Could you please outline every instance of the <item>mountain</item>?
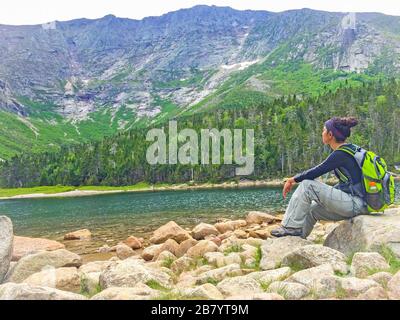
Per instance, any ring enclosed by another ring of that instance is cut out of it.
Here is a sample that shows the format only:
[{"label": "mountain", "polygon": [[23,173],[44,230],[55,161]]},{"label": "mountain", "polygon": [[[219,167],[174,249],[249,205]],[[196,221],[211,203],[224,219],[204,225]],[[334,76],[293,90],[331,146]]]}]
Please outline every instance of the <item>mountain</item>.
[{"label": "mountain", "polygon": [[283,95],[294,94],[301,96],[319,94],[325,90],[334,89],[345,83],[355,85],[383,76],[397,76],[400,70],[400,18],[376,13],[333,13],[304,9],[275,13],[264,11],[239,11],[231,8],[200,5],[155,17],[150,17],[140,20],[123,19],[110,15],[95,20],[81,19],[63,22],[56,21],[40,25],[24,26],[0,25],[0,158],[7,159],[18,153],[28,150],[39,151],[55,148],[61,144],[95,140],[119,131],[162,121],[168,118],[223,106],[245,107],[257,100],[269,100]]}]

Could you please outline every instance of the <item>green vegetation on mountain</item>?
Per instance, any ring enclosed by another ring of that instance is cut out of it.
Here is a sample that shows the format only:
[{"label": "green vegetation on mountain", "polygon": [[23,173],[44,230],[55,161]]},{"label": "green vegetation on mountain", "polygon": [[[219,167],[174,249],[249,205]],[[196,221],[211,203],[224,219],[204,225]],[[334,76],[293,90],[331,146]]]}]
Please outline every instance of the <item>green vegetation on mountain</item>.
[{"label": "green vegetation on mountain", "polygon": [[[178,129],[192,128],[199,132],[203,128],[255,129],[255,173],[247,178],[254,179],[291,175],[323,160],[329,151],[322,145],[320,135],[324,121],[334,115],[351,115],[359,118],[361,124],[355,128],[351,141],[374,151],[386,159],[391,167],[400,160],[400,133],[398,129],[400,118],[400,84],[394,79],[386,82],[380,81],[368,83],[353,87],[342,87],[319,96],[312,96],[301,99],[294,96],[282,97],[270,102],[262,100],[244,108],[219,108],[209,112],[198,113],[178,118]],[[37,154],[25,153],[3,163],[1,170],[0,183],[2,187],[27,187],[51,185],[107,185],[114,186],[135,184],[139,182],[158,183],[175,183],[193,180],[199,182],[216,182],[229,179],[240,179],[234,173],[235,165],[162,165],[150,166],[146,160],[146,151],[151,143],[145,140],[147,129],[133,129],[98,141],[75,145],[66,145],[56,152],[48,152]],[[167,128],[167,123],[162,124]]]}]

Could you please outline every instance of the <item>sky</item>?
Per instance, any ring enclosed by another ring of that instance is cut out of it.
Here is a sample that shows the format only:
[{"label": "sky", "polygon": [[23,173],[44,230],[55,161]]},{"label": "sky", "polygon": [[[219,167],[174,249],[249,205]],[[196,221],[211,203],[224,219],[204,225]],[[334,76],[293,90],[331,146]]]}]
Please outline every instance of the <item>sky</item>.
[{"label": "sky", "polygon": [[354,12],[380,12],[392,15],[400,15],[400,7],[399,0],[277,0],[165,0],[71,0],[0,0],[0,24],[10,24],[14,25],[29,24],[38,24],[56,20],[63,21],[81,18],[86,18],[93,19],[102,17],[108,14],[112,14],[118,17],[137,19],[141,19],[148,16],[158,16],[168,12],[175,11],[182,8],[189,8],[199,4],[223,6],[229,6],[236,9],[243,10],[248,9],[278,12],[293,9],[308,8],[329,11]]}]

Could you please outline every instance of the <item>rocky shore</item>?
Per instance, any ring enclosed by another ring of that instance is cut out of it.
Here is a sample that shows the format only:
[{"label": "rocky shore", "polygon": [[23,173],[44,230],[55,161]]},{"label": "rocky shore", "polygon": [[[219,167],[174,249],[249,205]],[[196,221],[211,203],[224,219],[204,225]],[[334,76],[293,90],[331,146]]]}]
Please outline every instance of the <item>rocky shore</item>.
[{"label": "rocky shore", "polygon": [[[394,207],[386,210],[385,215],[373,216],[360,216],[348,221],[337,223],[318,223],[313,232],[307,240],[296,237],[272,238],[269,232],[281,222],[281,217],[261,212],[250,212],[241,220],[221,220],[214,224],[201,223],[192,229],[185,229],[172,221],[155,230],[149,239],[138,238],[133,235],[111,248],[106,244],[98,250],[102,254],[114,254],[111,259],[84,263],[81,256],[67,250],[63,244],[53,240],[25,238],[13,235],[12,222],[6,217],[0,217],[0,300],[88,300],[170,300],[174,299],[217,300],[253,299],[258,300],[341,299],[400,299],[400,208]],[[79,230],[65,235],[65,241],[90,241],[91,234],[89,230]]]}]

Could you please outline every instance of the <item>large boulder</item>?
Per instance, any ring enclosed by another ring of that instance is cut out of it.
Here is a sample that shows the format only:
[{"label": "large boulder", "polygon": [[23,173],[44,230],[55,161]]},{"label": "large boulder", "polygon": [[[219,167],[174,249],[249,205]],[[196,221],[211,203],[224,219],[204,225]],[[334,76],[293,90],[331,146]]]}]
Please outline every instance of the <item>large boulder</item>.
[{"label": "large boulder", "polygon": [[204,272],[197,277],[196,282],[198,284],[202,284],[206,283],[210,280],[216,281],[217,282],[221,281],[226,278],[229,277],[239,276],[242,275],[242,271],[239,264],[234,264],[223,267]]},{"label": "large boulder", "polygon": [[210,252],[214,252],[218,251],[218,247],[214,242],[207,240],[201,240],[194,246],[189,249],[186,254],[188,257],[195,258],[204,256],[205,253]]},{"label": "large boulder", "polygon": [[184,229],[177,224],[173,221],[170,221],[153,232],[153,236],[150,238],[150,242],[154,244],[159,244],[164,242],[169,239],[172,239],[179,243],[191,238],[189,232]]},{"label": "large boulder", "polygon": [[233,231],[239,228],[244,227],[248,224],[247,223],[245,220],[236,220],[232,221],[228,220],[230,221],[226,221],[220,222],[215,224],[215,228],[222,234],[223,234],[229,231]]},{"label": "large boulder", "polygon": [[274,269],[279,267],[284,257],[293,251],[301,247],[312,244],[312,242],[303,239],[299,237],[293,237],[289,236],[289,237],[276,238],[272,239],[272,238],[266,240],[262,246],[262,258],[260,264],[261,269],[265,270]]},{"label": "large boulder", "polygon": [[210,224],[202,223],[201,223],[195,227],[192,231],[192,235],[194,239],[199,240],[201,240],[208,236],[213,235],[217,235],[220,233],[219,232],[216,228],[216,227]]},{"label": "large boulder", "polygon": [[217,288],[220,292],[226,296],[243,295],[251,294],[262,293],[263,291],[259,283],[255,280],[249,277],[243,276],[236,276],[238,277],[227,278],[222,281],[218,283]]},{"label": "large boulder", "polygon": [[87,240],[91,239],[92,234],[91,233],[88,229],[81,229],[83,230],[78,230],[67,234],[64,236],[64,240]]},{"label": "large boulder", "polygon": [[41,251],[53,251],[61,249],[65,249],[65,245],[57,241],[41,238],[34,238],[26,237],[14,236],[14,245],[13,256],[12,261],[18,261],[23,257],[27,255]]},{"label": "large boulder", "polygon": [[127,245],[123,243],[121,243],[116,246],[116,254],[119,259],[123,260],[135,255],[135,253],[133,249]]},{"label": "large boulder", "polygon": [[78,267],[82,265],[82,258],[78,255],[64,249],[53,251],[42,251],[34,254],[28,255],[19,260],[13,271],[12,276],[8,279],[10,283],[11,282],[19,283],[23,281],[33,274],[42,271],[43,268],[50,266],[55,268],[68,267]]},{"label": "large boulder", "polygon": [[88,299],[84,296],[79,294],[63,291],[53,288],[34,286],[24,283],[19,284],[13,283],[7,283],[0,286],[0,300],[84,300]]},{"label": "large boulder", "polygon": [[224,298],[221,292],[213,285],[209,283],[208,283],[192,288],[188,288],[181,290],[180,291],[180,295],[181,294],[188,298],[207,300],[221,300]]},{"label": "large boulder", "polygon": [[150,261],[156,259],[163,249],[162,246],[164,245],[160,244],[157,244],[159,245],[152,245],[148,247],[145,248],[142,253],[141,256],[145,261]]},{"label": "large boulder", "polygon": [[198,243],[198,241],[192,238],[190,238],[180,243],[178,248],[175,254],[177,257],[181,257],[186,254],[189,249],[194,246]]},{"label": "large boulder", "polygon": [[248,224],[258,224],[267,223],[267,224],[276,222],[281,221],[281,219],[273,215],[267,213],[256,211],[253,211],[249,212],[246,218],[247,225]]},{"label": "large boulder", "polygon": [[151,288],[144,284],[138,284],[134,288],[116,287],[112,287],[108,288],[92,297],[91,300],[147,300],[155,298],[159,295],[158,291]]},{"label": "large boulder", "polygon": [[285,299],[290,300],[297,300],[302,298],[308,295],[310,291],[310,289],[303,285],[299,283],[284,282],[280,281],[275,281],[268,286],[268,291],[273,293],[277,293],[285,297]]},{"label": "large boulder", "polygon": [[400,209],[391,209],[386,211],[384,215],[361,215],[349,220],[343,222],[329,234],[325,241],[324,245],[339,251],[347,255],[350,255],[356,252],[367,251],[374,251],[379,252],[383,244],[388,247],[393,251],[396,256],[400,258]]},{"label": "large boulder", "polygon": [[81,291],[81,279],[77,269],[74,267],[69,267],[65,268],[49,268],[42,271],[34,274],[30,276],[22,282],[35,286],[41,286],[59,289],[60,290],[78,293]]},{"label": "large boulder", "polygon": [[2,283],[9,269],[12,256],[13,246],[13,226],[11,221],[8,217],[4,216],[0,216],[0,283]]},{"label": "large boulder", "polygon": [[333,249],[319,245],[309,245],[298,248],[285,256],[282,261],[282,265],[287,266],[296,266],[296,268],[306,269],[314,267],[328,263],[333,267],[334,271],[338,271],[342,273],[348,273],[348,268],[346,262],[346,256],[342,253]]},{"label": "large boulder", "polygon": [[288,278],[284,281],[287,282],[294,282],[302,284],[307,287],[310,288],[314,287],[315,282],[322,278],[334,275],[334,271],[331,265],[329,264],[325,264],[319,266],[299,271],[293,274]]},{"label": "large boulder", "polygon": [[281,268],[272,270],[256,272],[252,272],[246,276],[254,279],[262,283],[269,283],[277,281],[280,281],[285,279],[291,275],[291,269],[288,267],[283,267]]},{"label": "large boulder", "polygon": [[141,249],[143,246],[143,240],[135,237],[133,236],[131,236],[122,242],[125,244],[130,247],[130,248],[134,250]]},{"label": "large boulder", "polygon": [[389,298],[395,300],[399,300],[400,298],[400,271],[398,271],[388,283],[387,285],[389,296]]},{"label": "large boulder", "polygon": [[368,276],[372,273],[375,273],[379,271],[386,271],[390,269],[389,265],[386,261],[383,256],[378,253],[374,252],[357,252],[353,257],[351,266],[350,270],[353,275],[360,278],[364,278]]},{"label": "large boulder", "polygon": [[129,258],[122,261],[116,261],[106,268],[100,277],[100,284],[102,288],[119,287],[134,287],[139,284],[145,284],[150,281],[155,282],[164,287],[169,288],[172,284],[172,280],[170,275],[158,269],[147,267],[144,261],[134,258]]}]

